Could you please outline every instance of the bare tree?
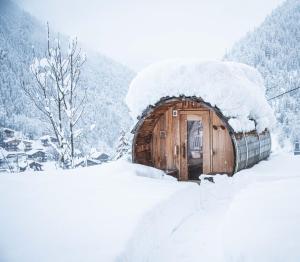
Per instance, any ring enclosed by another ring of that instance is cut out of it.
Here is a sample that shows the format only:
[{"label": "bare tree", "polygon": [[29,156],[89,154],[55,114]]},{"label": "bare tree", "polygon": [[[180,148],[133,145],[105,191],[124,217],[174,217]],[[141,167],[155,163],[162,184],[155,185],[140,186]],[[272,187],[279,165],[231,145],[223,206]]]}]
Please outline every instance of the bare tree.
[{"label": "bare tree", "polygon": [[69,131],[70,145],[72,164],[73,167],[74,165],[73,161],[74,157],[74,142],[77,137],[81,134],[81,129],[75,130],[75,128],[82,116],[85,108],[86,103],[86,88],[80,90],[84,92],[79,92],[79,85],[78,85],[80,77],[81,71],[82,66],[86,59],[81,55],[81,50],[77,48],[77,38],[70,40],[69,46],[68,57],[69,77],[66,78],[65,88],[65,92],[63,97],[64,109],[67,116]]},{"label": "bare tree", "polygon": [[79,88],[79,80],[82,67],[85,61],[85,55],[84,57],[78,47],[77,38],[70,40],[68,51],[64,53],[59,38],[51,42],[50,35],[49,24],[48,26],[47,51],[45,57],[41,59],[35,58],[30,68],[35,80],[35,86],[22,84],[23,89],[34,104],[43,114],[47,119],[51,126],[54,134],[58,142],[57,150],[60,157],[60,165],[65,168],[74,167],[73,163],[75,139],[81,130],[74,130],[76,126],[83,114],[86,100],[86,88]]}]

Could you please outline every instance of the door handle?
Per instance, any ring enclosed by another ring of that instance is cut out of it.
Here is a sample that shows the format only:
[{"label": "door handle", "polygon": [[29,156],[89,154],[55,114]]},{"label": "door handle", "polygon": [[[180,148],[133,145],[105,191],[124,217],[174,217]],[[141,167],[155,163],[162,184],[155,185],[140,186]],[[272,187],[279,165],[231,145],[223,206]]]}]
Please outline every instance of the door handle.
[{"label": "door handle", "polygon": [[175,145],[174,150],[174,155],[177,156],[179,155],[179,145]]},{"label": "door handle", "polygon": [[182,152],[183,150],[182,154],[183,158],[186,158],[186,146],[184,142],[182,145]]}]

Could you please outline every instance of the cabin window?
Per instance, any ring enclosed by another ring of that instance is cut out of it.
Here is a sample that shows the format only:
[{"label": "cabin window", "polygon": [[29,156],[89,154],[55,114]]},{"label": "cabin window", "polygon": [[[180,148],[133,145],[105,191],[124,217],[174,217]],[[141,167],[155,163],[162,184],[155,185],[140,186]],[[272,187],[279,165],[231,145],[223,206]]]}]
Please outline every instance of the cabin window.
[{"label": "cabin window", "polygon": [[295,151],[299,151],[300,149],[300,143],[298,142],[296,142],[295,145]]},{"label": "cabin window", "polygon": [[188,150],[189,154],[189,157],[194,158],[200,158],[201,156],[203,145],[203,140],[202,142],[203,136],[203,126],[201,121],[188,121],[188,136],[189,146]]},{"label": "cabin window", "polygon": [[188,131],[187,129],[188,146],[187,150],[188,154],[188,165],[189,173],[192,177],[194,172],[195,174],[196,179],[203,171],[203,125],[201,121],[198,120],[194,120],[190,121],[190,120],[187,122],[188,126],[187,124]]}]

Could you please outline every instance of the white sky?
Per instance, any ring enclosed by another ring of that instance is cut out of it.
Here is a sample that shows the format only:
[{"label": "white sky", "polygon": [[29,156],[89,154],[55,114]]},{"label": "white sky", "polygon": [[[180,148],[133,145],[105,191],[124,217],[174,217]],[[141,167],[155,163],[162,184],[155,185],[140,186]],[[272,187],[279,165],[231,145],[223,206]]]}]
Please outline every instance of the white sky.
[{"label": "white sky", "polygon": [[16,0],[28,11],[42,21],[48,20],[55,29],[70,35],[77,35],[79,40],[94,49],[123,63],[134,69],[139,70],[150,63],[169,58],[196,58],[204,60],[220,59],[227,49],[231,47],[233,43],[260,24],[270,12],[284,0],[176,0],[97,0]]}]

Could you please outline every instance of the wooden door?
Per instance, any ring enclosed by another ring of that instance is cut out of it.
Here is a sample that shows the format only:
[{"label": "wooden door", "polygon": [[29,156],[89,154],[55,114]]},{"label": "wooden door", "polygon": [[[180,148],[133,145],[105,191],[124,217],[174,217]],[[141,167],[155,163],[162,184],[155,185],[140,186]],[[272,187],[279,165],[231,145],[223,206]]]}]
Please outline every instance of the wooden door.
[{"label": "wooden door", "polygon": [[[198,179],[200,174],[207,174],[211,172],[211,153],[210,124],[209,111],[203,111],[181,111],[180,114],[180,158],[180,172],[179,176],[180,180],[190,180]],[[198,129],[198,134],[194,131]],[[194,145],[194,148],[191,146]]]}]

